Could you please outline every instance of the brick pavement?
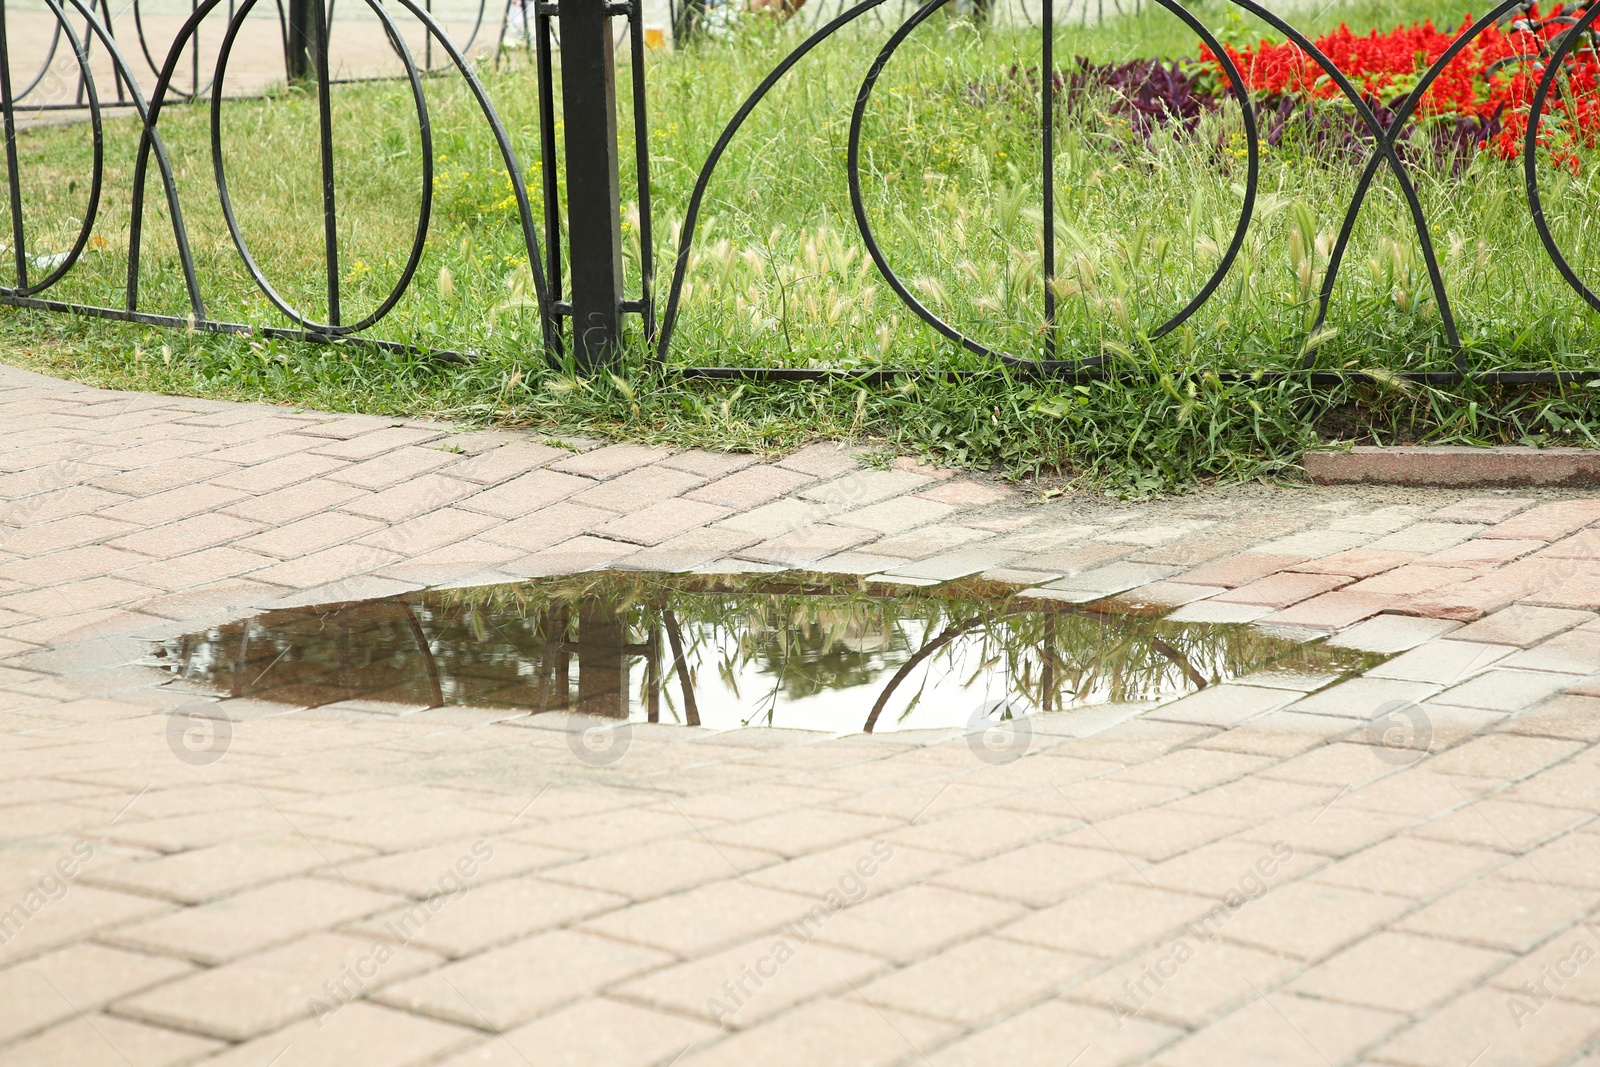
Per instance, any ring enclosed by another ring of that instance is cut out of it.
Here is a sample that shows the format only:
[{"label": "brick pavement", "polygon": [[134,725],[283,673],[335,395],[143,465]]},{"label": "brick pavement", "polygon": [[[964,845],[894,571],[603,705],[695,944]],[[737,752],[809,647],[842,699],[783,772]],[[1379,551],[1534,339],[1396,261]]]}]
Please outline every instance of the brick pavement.
[{"label": "brick pavement", "polygon": [[[1143,504],[1072,498],[1035,503],[991,481],[905,464],[879,471],[828,445],[771,462],[396,420],[103,391],[0,371],[0,1065],[667,1065],[1379,1064],[1419,1067],[1600,1064],[1600,498],[1571,493],[1247,487]],[[1164,704],[1038,717],[1026,756],[996,765],[958,734],[824,736],[782,731],[705,732],[639,723],[626,756],[602,768],[575,758],[562,725],[508,710],[447,708],[415,715],[358,703],[310,710],[182,692],[139,663],[151,640],[263,608],[600,567],[761,569],[790,565],[931,582],[981,572],[1078,603],[1117,593],[1188,619],[1300,626],[1391,657],[1358,679],[1254,676]]]}]

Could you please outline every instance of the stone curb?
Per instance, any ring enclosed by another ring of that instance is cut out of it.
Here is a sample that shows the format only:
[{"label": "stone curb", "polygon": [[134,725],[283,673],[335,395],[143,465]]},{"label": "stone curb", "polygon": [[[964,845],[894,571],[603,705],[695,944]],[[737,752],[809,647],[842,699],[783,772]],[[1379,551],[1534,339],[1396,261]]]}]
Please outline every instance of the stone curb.
[{"label": "stone curb", "polygon": [[1479,448],[1460,446],[1406,446],[1384,447],[1362,446],[1347,450],[1312,450],[1304,453],[1303,464],[1309,480],[1318,484],[1387,484],[1429,486],[1600,486],[1600,450],[1575,448],[1534,448],[1518,446]]}]

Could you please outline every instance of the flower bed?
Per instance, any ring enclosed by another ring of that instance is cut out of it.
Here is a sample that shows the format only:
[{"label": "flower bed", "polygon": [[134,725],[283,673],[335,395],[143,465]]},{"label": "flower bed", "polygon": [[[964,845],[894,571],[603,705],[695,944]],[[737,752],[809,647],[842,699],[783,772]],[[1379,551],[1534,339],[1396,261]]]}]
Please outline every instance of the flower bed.
[{"label": "flower bed", "polygon": [[[1423,94],[1412,117],[1421,135],[1402,140],[1402,153],[1427,148],[1435,159],[1461,170],[1478,151],[1489,151],[1504,161],[1520,157],[1538,82],[1556,45],[1588,7],[1556,3],[1542,12],[1536,4],[1510,19],[1486,28],[1446,66]],[[1317,61],[1296,43],[1263,39],[1251,45],[1223,45],[1252,95],[1266,145],[1366,155],[1373,136],[1348,99]],[[1192,131],[1202,113],[1225,106],[1230,93],[1222,62],[1209,47],[1201,45],[1198,60],[1140,60],[1099,66],[1084,59],[1054,79],[1070,105],[1097,90],[1111,93],[1113,110],[1146,138],[1156,126],[1180,125]],[[1416,88],[1422,76],[1474,22],[1470,16],[1453,32],[1440,31],[1430,20],[1359,36],[1344,25],[1312,42],[1357,88],[1383,129],[1390,129],[1406,96]],[[1600,148],[1600,54],[1593,26],[1564,59],[1564,71],[1547,100],[1539,138],[1553,162],[1576,172],[1581,165],[1578,150]]]}]

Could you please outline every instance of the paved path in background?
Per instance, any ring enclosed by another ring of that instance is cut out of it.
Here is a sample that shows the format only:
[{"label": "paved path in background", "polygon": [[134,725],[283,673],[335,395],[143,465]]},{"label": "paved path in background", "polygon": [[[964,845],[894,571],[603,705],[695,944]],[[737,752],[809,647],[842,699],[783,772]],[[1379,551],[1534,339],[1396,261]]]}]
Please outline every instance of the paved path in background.
[{"label": "paved path in background", "polygon": [[[1600,721],[1600,500],[1593,496],[1246,488],[1138,505],[1068,498],[1033,504],[991,483],[936,469],[869,470],[831,446],[778,460],[565,441],[426,423],[107,392],[0,369],[0,1065],[643,1065],[799,1067],[1395,1064],[1425,1067],[1600,1063]],[[601,768],[575,758],[562,725],[509,710],[299,709],[222,699],[208,713],[231,724],[225,756],[205,765],[171,739],[173,708],[195,700],[140,663],[152,639],[261,608],[614,565],[665,569],[793,566],[932,579],[988,571],[1077,601],[1127,589],[1195,619],[1256,620],[1337,631],[1336,642],[1398,655],[1353,681],[1230,684],[1163,705],[1039,718],[1026,756],[994,766],[960,736],[851,736],[639,726],[625,758]],[[1427,750],[1385,746],[1368,721],[1385,707],[1432,728]]]}]

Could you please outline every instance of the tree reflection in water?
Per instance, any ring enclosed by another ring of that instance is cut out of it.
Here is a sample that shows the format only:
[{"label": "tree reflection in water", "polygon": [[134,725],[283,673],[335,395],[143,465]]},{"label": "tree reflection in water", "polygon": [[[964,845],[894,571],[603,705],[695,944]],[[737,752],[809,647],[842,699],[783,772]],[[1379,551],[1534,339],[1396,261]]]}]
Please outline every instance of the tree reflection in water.
[{"label": "tree reflection in water", "polygon": [[511,585],[423,592],[393,598],[274,611],[167,642],[157,654],[172,672],[221,692],[309,707],[356,699],[418,706],[471,705],[725,727],[755,724],[838,730],[962,726],[979,701],[1000,697],[1018,713],[1143,700],[1190,691],[1264,669],[1343,675],[1369,665],[1365,656],[1249,626],[1173,623],[1154,615],[1021,596],[1016,588],[974,579],[921,589],[875,584],[854,577],[799,573],[706,576],[601,572]]}]

